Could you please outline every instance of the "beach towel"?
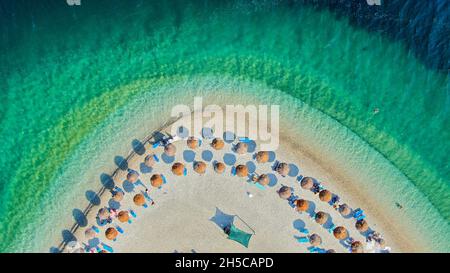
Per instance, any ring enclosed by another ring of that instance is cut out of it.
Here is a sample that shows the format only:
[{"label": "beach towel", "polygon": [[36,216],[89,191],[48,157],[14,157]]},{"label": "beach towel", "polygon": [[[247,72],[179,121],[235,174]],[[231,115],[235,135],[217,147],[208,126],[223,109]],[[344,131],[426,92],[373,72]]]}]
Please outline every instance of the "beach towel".
[{"label": "beach towel", "polygon": [[233,225],[231,225],[230,230],[228,237],[228,238],[237,242],[248,248],[249,242],[251,238],[252,234],[248,233],[245,232],[237,228]]}]

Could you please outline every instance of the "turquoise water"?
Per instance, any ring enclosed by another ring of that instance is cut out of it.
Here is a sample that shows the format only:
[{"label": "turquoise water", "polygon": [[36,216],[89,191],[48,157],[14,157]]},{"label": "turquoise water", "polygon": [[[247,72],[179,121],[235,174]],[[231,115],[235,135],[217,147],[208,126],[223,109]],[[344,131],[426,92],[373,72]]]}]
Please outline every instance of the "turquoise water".
[{"label": "turquoise water", "polygon": [[[418,217],[434,211],[442,232],[432,235],[440,240],[448,241],[448,223],[450,219],[449,129],[449,78],[447,74],[426,68],[402,43],[351,25],[346,18],[338,18],[330,11],[299,7],[294,8],[266,1],[256,5],[243,1],[223,2],[198,1],[188,4],[183,1],[170,1],[163,3],[144,1],[84,1],[80,7],[68,7],[64,1],[34,4],[33,8],[18,8],[0,39],[1,85],[5,91],[1,93],[1,147],[0,164],[4,169],[0,181],[0,235],[0,251],[47,251],[54,243],[42,235],[49,231],[60,233],[54,219],[71,218],[72,202],[81,189],[99,185],[98,176],[112,164],[113,152],[124,152],[124,147],[109,151],[110,162],[105,163],[93,160],[99,152],[85,147],[105,146],[111,140],[128,145],[132,134],[116,135],[117,131],[108,129],[123,121],[129,126],[142,123],[142,115],[129,120],[125,114],[131,103],[142,97],[151,98],[149,111],[162,114],[145,117],[149,124],[169,114],[167,109],[181,96],[189,95],[195,87],[185,88],[193,79],[224,78],[227,86],[241,86],[238,82],[244,81],[257,86],[266,86],[276,91],[261,92],[260,97],[288,96],[294,103],[284,108],[284,114],[302,110],[300,104],[305,104],[334,120],[335,126],[346,127],[365,142],[368,150],[381,155],[376,160],[389,162],[409,183],[389,181],[393,188],[405,189],[403,199],[408,202],[409,187],[418,191],[429,207],[415,211]],[[75,171],[92,169],[92,164],[99,164],[92,173],[83,174],[83,179],[69,175]],[[167,98],[156,96],[167,84],[178,87],[166,90]],[[352,150],[340,149],[341,153],[355,154]],[[248,88],[250,95],[258,96],[258,92]],[[373,115],[373,108],[380,108],[378,115]],[[328,142],[338,145],[332,136]],[[89,150],[89,156],[79,156]],[[50,9],[55,16],[48,17]]]}]

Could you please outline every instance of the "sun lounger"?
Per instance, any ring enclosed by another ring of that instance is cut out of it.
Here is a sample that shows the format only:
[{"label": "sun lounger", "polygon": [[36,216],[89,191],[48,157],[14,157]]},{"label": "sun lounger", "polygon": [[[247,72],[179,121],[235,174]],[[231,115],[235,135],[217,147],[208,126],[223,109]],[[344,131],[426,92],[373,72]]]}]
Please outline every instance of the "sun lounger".
[{"label": "sun lounger", "polygon": [[199,147],[202,146],[202,141],[203,140],[199,139]]},{"label": "sun lounger", "polygon": [[299,175],[298,177],[297,175],[297,181],[300,182],[301,182],[302,178],[303,180],[303,175]]},{"label": "sun lounger", "polygon": [[259,183],[254,183],[255,186],[260,189],[265,190],[266,188],[262,185]]},{"label": "sun lounger", "polygon": [[363,214],[364,215],[361,215],[355,219],[359,220],[358,221],[366,218],[367,217]]},{"label": "sun lounger", "polygon": [[129,211],[133,218],[136,218],[137,217],[136,213],[132,210],[130,209]]},{"label": "sun lounger", "polygon": [[148,208],[148,206],[145,202],[143,205],[144,208]]},{"label": "sun lounger", "polygon": [[161,174],[162,180],[163,180],[163,184],[167,184],[167,181],[164,175]]},{"label": "sun lounger", "polygon": [[124,233],[124,231],[120,226],[116,225],[116,229],[122,234]]},{"label": "sun lounger", "polygon": [[231,170],[232,177],[233,176],[237,175],[236,174],[236,168],[233,166]]},{"label": "sun lounger", "polygon": [[114,252],[113,248],[103,243],[102,242],[102,247],[107,251],[113,253]]},{"label": "sun lounger", "polygon": [[247,143],[252,142],[250,141],[252,140],[247,137],[240,137],[238,138],[240,142]]},{"label": "sun lounger", "polygon": [[94,232],[99,233],[100,232],[98,228],[98,226],[97,228],[94,224],[92,227],[92,230],[93,228]]},{"label": "sun lounger", "polygon": [[309,233],[309,230],[305,228],[298,231],[305,234],[307,234]]},{"label": "sun lounger", "polygon": [[160,146],[161,143],[159,142],[157,142],[153,144],[152,147],[153,148],[158,148],[156,147]]},{"label": "sun lounger", "polygon": [[159,162],[159,157],[158,159],[157,155],[153,154],[153,158],[154,158],[156,162]]},{"label": "sun lounger", "polygon": [[184,168],[183,173],[184,176],[187,176],[187,168]]},{"label": "sun lounger", "polygon": [[305,243],[309,242],[309,241],[308,237],[301,237],[297,238],[297,241],[301,243]]},{"label": "sun lounger", "polygon": [[355,209],[353,213],[353,217],[356,218],[363,214],[363,210],[359,209],[361,208],[356,208],[358,209]]},{"label": "sun lounger", "polygon": [[311,247],[307,249],[310,251],[308,252],[312,253],[317,252],[319,248],[315,247]]},{"label": "sun lounger", "polygon": [[317,252],[320,253],[326,253],[328,252],[324,249],[319,248],[318,250],[317,248]]},{"label": "sun lounger", "polygon": [[333,223],[328,230],[329,233],[332,233],[335,227],[335,226]]}]

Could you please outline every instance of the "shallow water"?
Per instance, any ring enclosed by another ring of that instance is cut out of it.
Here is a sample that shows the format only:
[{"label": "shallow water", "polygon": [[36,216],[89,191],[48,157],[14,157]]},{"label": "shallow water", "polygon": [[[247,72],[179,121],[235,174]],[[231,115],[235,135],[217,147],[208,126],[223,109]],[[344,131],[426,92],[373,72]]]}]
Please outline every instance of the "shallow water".
[{"label": "shallow water", "polygon": [[[376,184],[380,194],[388,192],[391,186],[404,202],[417,209],[416,216],[441,239],[445,239],[450,217],[449,174],[449,79],[447,74],[428,69],[401,43],[386,38],[380,34],[356,28],[347,22],[347,18],[337,18],[329,11],[298,7],[290,8],[282,3],[267,1],[257,6],[239,0],[230,4],[205,1],[186,4],[182,0],[151,4],[147,1],[84,1],[80,7],[69,7],[62,3],[35,3],[31,9],[2,6],[2,12],[15,12],[1,38],[1,84],[3,88],[1,110],[1,146],[0,164],[6,171],[2,173],[0,188],[1,199],[0,251],[47,251],[54,243],[55,237],[71,219],[76,197],[81,198],[86,190],[100,188],[99,174],[113,170],[113,156],[126,154],[132,139],[142,137],[144,132],[133,132],[124,128],[139,128],[144,119],[150,131],[171,113],[166,110],[183,98],[198,92],[196,82],[207,92],[205,80],[212,79],[210,89],[225,97],[218,89],[237,89],[266,101],[283,95],[294,99],[280,110],[287,117],[307,111],[311,135],[322,131],[322,113],[335,121],[326,123],[329,130],[343,137],[321,136],[322,147],[337,147],[341,158],[358,159],[358,154],[368,154],[363,163],[373,162],[373,166],[388,166],[376,170],[387,179]],[[272,91],[258,93],[258,87],[268,87]],[[59,12],[53,17],[47,16],[49,9]],[[336,143],[336,139],[347,139],[347,143]],[[380,112],[374,116],[373,109],[378,107]],[[366,144],[356,144],[359,138]],[[439,246],[448,250],[448,244]],[[343,133],[346,126],[350,133]]]}]

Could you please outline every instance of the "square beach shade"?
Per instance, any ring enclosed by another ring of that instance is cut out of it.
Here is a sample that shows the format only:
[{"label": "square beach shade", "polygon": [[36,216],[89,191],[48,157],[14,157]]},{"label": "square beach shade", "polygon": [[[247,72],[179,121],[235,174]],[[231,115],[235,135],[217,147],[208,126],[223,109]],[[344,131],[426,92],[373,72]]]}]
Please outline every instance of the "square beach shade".
[{"label": "square beach shade", "polygon": [[229,234],[228,238],[237,242],[248,248],[248,245],[251,238],[252,234],[247,233],[237,228],[233,225],[231,225]]}]

